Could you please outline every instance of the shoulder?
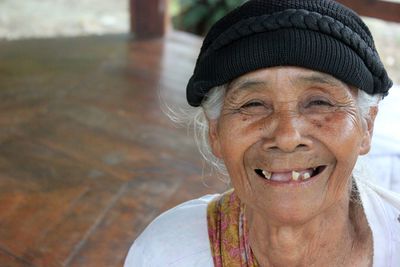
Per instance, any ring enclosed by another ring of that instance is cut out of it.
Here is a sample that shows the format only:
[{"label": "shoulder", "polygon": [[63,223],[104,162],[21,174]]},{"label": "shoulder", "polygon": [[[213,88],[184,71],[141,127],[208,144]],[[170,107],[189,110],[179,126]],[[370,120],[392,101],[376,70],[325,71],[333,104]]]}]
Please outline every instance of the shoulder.
[{"label": "shoulder", "polygon": [[368,182],[358,182],[357,184],[359,188],[362,202],[367,219],[373,234],[374,246],[374,261],[377,263],[385,263],[377,266],[396,266],[400,261],[400,254],[397,252],[400,251],[400,195],[396,193],[375,185]]},{"label": "shoulder", "polygon": [[135,241],[130,249],[124,267],[148,267],[155,266],[159,267],[166,266],[203,266],[201,267],[213,266],[207,228],[207,206],[210,201],[218,195],[208,195],[197,199],[191,200],[177,206],[165,212],[156,218],[142,233]]},{"label": "shoulder", "polygon": [[360,190],[361,197],[364,208],[368,208],[371,212],[377,215],[382,215],[386,218],[390,218],[390,224],[399,225],[400,227],[400,217],[399,219],[400,211],[400,194],[379,186],[367,181],[358,181],[357,185]]}]

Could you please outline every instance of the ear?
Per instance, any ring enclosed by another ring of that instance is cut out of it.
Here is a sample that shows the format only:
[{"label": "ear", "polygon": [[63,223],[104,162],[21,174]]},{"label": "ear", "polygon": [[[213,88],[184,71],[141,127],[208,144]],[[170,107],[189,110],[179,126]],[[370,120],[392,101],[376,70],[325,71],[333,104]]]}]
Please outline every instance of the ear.
[{"label": "ear", "polygon": [[218,132],[218,120],[216,119],[212,120],[208,120],[209,126],[209,141],[211,149],[215,157],[222,159],[221,147]]},{"label": "ear", "polygon": [[375,119],[378,112],[378,108],[379,107],[375,106],[370,108],[369,113],[369,118],[366,119],[366,126],[364,130],[363,136],[360,149],[360,155],[364,155],[368,153],[370,151],[372,138],[373,134],[374,124]]}]

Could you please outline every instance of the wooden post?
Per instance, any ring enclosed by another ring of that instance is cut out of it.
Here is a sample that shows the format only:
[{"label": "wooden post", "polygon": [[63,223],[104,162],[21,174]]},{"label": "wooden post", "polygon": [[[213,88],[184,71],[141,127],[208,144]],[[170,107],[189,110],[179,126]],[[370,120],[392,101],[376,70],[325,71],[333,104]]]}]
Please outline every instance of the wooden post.
[{"label": "wooden post", "polygon": [[141,39],[162,37],[166,32],[167,26],[169,21],[168,14],[168,0],[130,0],[130,28],[136,39]]}]

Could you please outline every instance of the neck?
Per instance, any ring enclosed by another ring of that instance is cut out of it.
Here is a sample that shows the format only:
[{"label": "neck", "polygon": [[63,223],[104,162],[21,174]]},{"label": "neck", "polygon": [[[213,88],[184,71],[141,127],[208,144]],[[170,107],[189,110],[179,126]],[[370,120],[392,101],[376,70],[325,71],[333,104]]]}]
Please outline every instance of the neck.
[{"label": "neck", "polygon": [[358,263],[361,254],[364,258],[371,259],[372,245],[372,236],[362,208],[358,204],[350,205],[348,203],[340,203],[328,209],[319,215],[305,222],[297,223],[284,223],[266,219],[265,216],[250,209],[246,209],[245,215],[248,222],[249,234],[249,240],[252,250],[260,265],[264,267],[297,266],[369,266],[368,262]]}]

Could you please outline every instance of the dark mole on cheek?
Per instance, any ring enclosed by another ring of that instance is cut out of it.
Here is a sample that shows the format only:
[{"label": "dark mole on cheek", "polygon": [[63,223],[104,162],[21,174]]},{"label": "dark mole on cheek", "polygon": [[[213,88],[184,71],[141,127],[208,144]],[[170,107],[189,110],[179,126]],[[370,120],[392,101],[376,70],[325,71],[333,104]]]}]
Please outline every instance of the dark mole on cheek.
[{"label": "dark mole on cheek", "polygon": [[313,123],[316,127],[321,128],[322,127],[322,123],[318,120],[312,120],[312,125]]},{"label": "dark mole on cheek", "polygon": [[319,126],[316,127],[323,128],[327,131],[330,131],[334,129],[334,123],[340,120],[340,115],[333,113],[331,114],[326,114],[326,116],[324,116],[324,118],[319,121],[318,122]]}]

